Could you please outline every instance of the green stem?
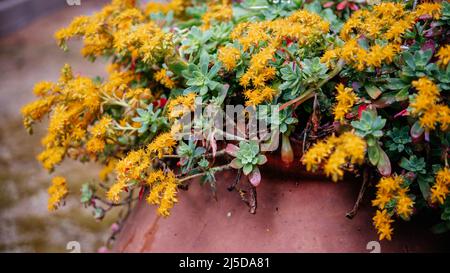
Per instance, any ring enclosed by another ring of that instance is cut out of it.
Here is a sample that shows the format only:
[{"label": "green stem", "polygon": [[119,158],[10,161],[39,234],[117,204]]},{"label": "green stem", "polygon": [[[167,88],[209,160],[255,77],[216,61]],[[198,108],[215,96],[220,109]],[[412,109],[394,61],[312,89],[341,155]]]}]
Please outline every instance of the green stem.
[{"label": "green stem", "polygon": [[223,165],[211,168],[208,172],[205,172],[199,173],[184,177],[185,178],[179,179],[179,182],[182,183],[188,180],[192,180],[191,179],[204,176],[209,172],[217,172],[231,169],[232,168],[230,164],[225,164],[227,165]]},{"label": "green stem", "polygon": [[[185,156],[175,155],[163,155],[162,159],[177,159],[182,158]],[[226,153],[225,149],[218,151],[215,153],[215,157],[217,157],[225,155]],[[202,157],[200,156],[209,157],[213,157],[213,154],[211,153],[207,153],[209,154],[203,154],[193,157],[195,158]]]}]

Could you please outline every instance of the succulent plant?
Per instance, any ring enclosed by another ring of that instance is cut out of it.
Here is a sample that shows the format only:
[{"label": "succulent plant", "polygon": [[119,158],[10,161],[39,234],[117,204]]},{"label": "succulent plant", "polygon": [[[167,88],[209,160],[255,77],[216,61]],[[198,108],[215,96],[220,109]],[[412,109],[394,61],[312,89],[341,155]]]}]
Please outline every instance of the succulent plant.
[{"label": "succulent plant", "polygon": [[210,70],[209,67],[210,57],[206,51],[203,51],[200,56],[200,59],[198,65],[190,63],[186,69],[182,73],[187,80],[186,85],[189,87],[183,91],[187,94],[192,92],[196,92],[202,96],[207,94],[209,90],[221,90],[222,86],[219,82],[214,80],[221,66],[220,62],[215,63],[213,67]]},{"label": "succulent plant", "polygon": [[161,109],[154,110],[153,104],[151,104],[146,108],[148,109],[143,109],[139,108],[136,110],[139,116],[132,119],[135,122],[141,123],[141,127],[137,130],[140,134],[144,134],[148,130],[150,130],[150,133],[155,134],[160,129],[164,128],[168,126],[167,120],[165,117],[161,116]]},{"label": "succulent plant", "polygon": [[255,186],[259,185],[261,178],[259,170],[258,165],[262,165],[266,163],[267,159],[265,155],[260,154],[260,150],[258,142],[254,141],[250,141],[246,142],[241,140],[238,147],[232,144],[229,144],[226,149],[228,154],[236,157],[231,161],[231,166],[236,169],[242,169],[244,174],[249,176],[250,182]]}]

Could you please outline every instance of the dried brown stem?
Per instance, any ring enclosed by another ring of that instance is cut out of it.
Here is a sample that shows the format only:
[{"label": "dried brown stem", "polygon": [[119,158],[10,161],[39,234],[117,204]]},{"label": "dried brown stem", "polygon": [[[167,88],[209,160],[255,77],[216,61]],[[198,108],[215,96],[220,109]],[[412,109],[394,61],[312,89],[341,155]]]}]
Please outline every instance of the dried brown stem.
[{"label": "dried brown stem", "polygon": [[363,173],[363,180],[357,199],[352,210],[346,213],[346,217],[350,219],[351,219],[356,215],[360,204],[362,200],[366,189],[368,185],[369,175],[369,169],[366,167],[365,166]]}]

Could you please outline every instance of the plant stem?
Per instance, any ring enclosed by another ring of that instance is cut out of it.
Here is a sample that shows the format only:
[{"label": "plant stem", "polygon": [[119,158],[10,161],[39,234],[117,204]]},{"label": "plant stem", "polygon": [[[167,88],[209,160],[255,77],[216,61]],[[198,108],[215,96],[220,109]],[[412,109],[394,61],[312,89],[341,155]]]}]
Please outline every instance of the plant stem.
[{"label": "plant stem", "polygon": [[360,204],[364,195],[365,191],[367,187],[368,178],[369,174],[369,169],[366,167],[365,166],[363,173],[363,182],[360,189],[357,199],[352,210],[346,213],[346,217],[350,219],[352,219],[356,214],[358,210]]},{"label": "plant stem", "polygon": [[[175,155],[163,155],[162,159],[179,159],[184,157],[185,156]],[[225,149],[219,151],[217,151],[215,155],[215,157],[219,157],[225,155],[226,153]],[[205,157],[213,157],[213,154],[211,153],[206,154],[197,156],[196,157],[204,156]]]},{"label": "plant stem", "polygon": [[211,168],[208,172],[205,172],[199,173],[184,177],[185,178],[179,179],[180,184],[181,183],[184,182],[188,180],[190,180],[194,178],[203,176],[207,174],[209,172],[217,172],[226,170],[231,169],[231,165],[229,164],[225,164],[227,165],[223,165]]}]

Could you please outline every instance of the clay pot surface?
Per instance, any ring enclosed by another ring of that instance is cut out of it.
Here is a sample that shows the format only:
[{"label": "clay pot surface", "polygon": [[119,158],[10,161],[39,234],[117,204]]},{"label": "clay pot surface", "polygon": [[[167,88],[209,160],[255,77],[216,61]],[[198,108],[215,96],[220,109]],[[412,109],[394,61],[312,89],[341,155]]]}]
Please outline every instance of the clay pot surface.
[{"label": "clay pot surface", "polygon": [[[193,181],[188,191],[179,191],[179,202],[173,209],[170,217],[163,218],[156,215],[155,207],[149,205],[143,200],[135,207],[114,245],[114,251],[123,252],[371,252],[371,241],[378,241],[378,237],[372,225],[372,218],[375,211],[370,205],[371,195],[365,197],[356,216],[349,220],[345,215],[354,205],[361,183],[360,179],[347,178],[342,181],[335,183],[321,177],[305,175],[297,166],[285,167],[281,164],[271,162],[268,167],[262,169],[262,182],[257,188],[257,196],[258,206],[256,214],[250,214],[249,209],[237,192],[230,192],[226,189],[236,177],[236,171],[223,172],[217,175],[217,202],[213,197],[208,185],[200,186],[198,181]],[[394,225],[393,241],[380,241],[380,252],[428,252],[449,251],[449,235],[434,235],[428,230],[431,226],[430,222],[414,219],[409,223],[398,219]],[[246,177],[242,177],[241,183],[245,182]]]}]

